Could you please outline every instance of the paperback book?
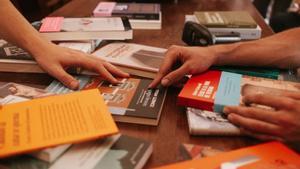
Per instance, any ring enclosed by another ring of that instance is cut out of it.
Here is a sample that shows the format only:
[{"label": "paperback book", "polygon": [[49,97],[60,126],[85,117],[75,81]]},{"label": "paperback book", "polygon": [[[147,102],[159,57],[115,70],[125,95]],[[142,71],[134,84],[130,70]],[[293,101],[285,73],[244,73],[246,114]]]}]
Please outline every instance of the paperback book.
[{"label": "paperback book", "polygon": [[223,150],[218,150],[220,149],[213,148],[209,146],[193,144],[181,144],[180,147],[180,152],[183,159],[184,160],[191,160],[191,159],[195,160],[196,159],[200,159],[206,157],[210,157],[218,154],[224,152]]},{"label": "paperback book", "polygon": [[125,16],[129,18],[129,21],[131,25],[132,29],[161,29],[162,17],[160,6],[160,4],[152,3],[127,3],[105,2],[100,2],[94,10],[93,12],[93,16],[98,17],[103,17],[116,16],[120,17]]},{"label": "paperback book", "polygon": [[55,161],[49,162],[44,161],[25,155],[0,160],[0,168],[7,169],[25,168],[28,169],[64,169],[68,168],[73,169],[142,169],[148,159],[152,153],[153,149],[153,145],[149,142],[142,139],[124,135],[115,135],[107,138],[73,145],[63,154]]},{"label": "paperback book", "polygon": [[295,91],[300,92],[300,86],[298,83],[264,78],[255,77],[220,71],[211,70],[198,75],[192,76],[184,86],[180,93],[178,97],[178,103],[179,105],[197,108],[202,110],[206,110],[216,112],[222,112],[224,107],[228,105],[231,106],[236,106],[242,104],[241,97],[248,94],[260,93],[264,93],[268,94],[271,93],[275,95],[281,95],[282,92],[287,91],[293,92]]},{"label": "paperback book", "polygon": [[57,41],[88,40],[95,40],[99,39],[108,40],[121,40],[132,39],[133,35],[133,30],[132,32],[131,26],[127,17],[118,17],[96,18],[92,17],[78,18],[51,17],[50,17],[45,17],[42,21],[39,28],[37,25],[37,28],[41,34],[43,36],[53,41]]},{"label": "paperback book", "polygon": [[159,169],[204,169],[202,168],[209,169],[218,169],[216,168],[225,169],[239,168],[248,169],[300,169],[300,156],[295,152],[287,147],[283,143],[277,142],[269,142],[271,143],[266,143],[250,147],[248,147],[228,152],[218,154],[213,156],[200,159],[185,161],[156,168]]},{"label": "paperback book", "polygon": [[133,75],[135,75],[149,78],[153,78],[155,77],[160,65],[163,62],[164,56],[165,51],[166,53],[166,49],[143,45],[131,43],[111,43],[95,51],[93,54],[99,58],[109,62],[115,65],[119,68]]},{"label": "paperback book", "polygon": [[62,95],[40,98],[16,103],[6,104],[1,106],[0,121],[0,151],[0,158],[31,152],[45,148],[70,143],[82,142],[115,134],[119,131],[118,130],[98,90],[94,89]]},{"label": "paperback book", "polygon": [[203,110],[188,107],[186,112],[187,116],[189,131],[190,135],[218,135],[218,136],[222,135],[226,136],[241,135],[240,129],[231,123],[221,114],[220,113]]},{"label": "paperback book", "polygon": [[[167,89],[160,86],[154,89],[148,89],[149,84],[151,83],[151,79],[139,79],[133,78],[123,79],[119,79],[122,83],[117,85],[113,85],[106,81],[100,78],[83,76],[79,76],[75,77],[80,81],[80,86],[79,90],[84,90],[98,88],[104,98],[106,104],[108,105],[109,111],[113,116],[114,120],[120,122],[134,123],[148,125],[152,125],[157,126],[159,122],[167,91]],[[60,94],[72,92],[73,91],[67,88],[61,83],[57,81],[53,81],[47,88],[46,90],[51,93]]]}]

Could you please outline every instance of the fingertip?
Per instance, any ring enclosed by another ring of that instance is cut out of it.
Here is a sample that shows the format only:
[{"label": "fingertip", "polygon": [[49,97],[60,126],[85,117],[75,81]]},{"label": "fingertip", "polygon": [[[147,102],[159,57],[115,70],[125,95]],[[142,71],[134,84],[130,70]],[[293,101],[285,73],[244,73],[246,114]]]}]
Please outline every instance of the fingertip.
[{"label": "fingertip", "polygon": [[172,83],[171,82],[168,78],[165,78],[161,80],[161,83],[162,85],[167,87],[168,86]]},{"label": "fingertip", "polygon": [[74,90],[77,90],[79,87],[79,82],[76,80],[72,80],[72,82],[71,82],[69,87]]}]

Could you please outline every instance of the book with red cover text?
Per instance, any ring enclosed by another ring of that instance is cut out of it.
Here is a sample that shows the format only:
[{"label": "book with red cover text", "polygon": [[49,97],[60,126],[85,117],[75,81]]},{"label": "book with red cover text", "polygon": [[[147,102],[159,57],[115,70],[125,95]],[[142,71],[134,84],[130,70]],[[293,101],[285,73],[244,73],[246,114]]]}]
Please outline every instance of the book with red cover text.
[{"label": "book with red cover text", "polygon": [[296,91],[300,91],[300,85],[299,83],[256,77],[221,71],[217,71],[211,70],[198,75],[192,76],[184,86],[180,93],[178,97],[178,104],[184,106],[192,107],[200,109],[205,110],[216,112],[222,112],[225,105],[226,106],[236,106],[241,104],[241,97],[247,95],[247,94],[262,93],[278,95],[285,91],[295,92]]},{"label": "book with red cover text", "polygon": [[280,142],[272,142],[250,147],[248,147],[233,151],[224,153],[220,153],[214,156],[201,159],[187,161],[156,168],[159,169],[300,169],[300,156]]}]

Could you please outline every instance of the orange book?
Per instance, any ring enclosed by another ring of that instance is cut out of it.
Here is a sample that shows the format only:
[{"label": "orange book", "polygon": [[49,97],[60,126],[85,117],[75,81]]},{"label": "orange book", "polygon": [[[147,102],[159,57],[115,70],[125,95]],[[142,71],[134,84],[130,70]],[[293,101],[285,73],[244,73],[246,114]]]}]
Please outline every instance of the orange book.
[{"label": "orange book", "polygon": [[224,153],[221,153],[214,156],[196,160],[192,160],[178,163],[165,166],[157,168],[158,169],[300,169],[300,156],[285,146],[281,143],[277,142],[271,142],[255,146]]},{"label": "orange book", "polygon": [[80,142],[99,138],[117,133],[118,129],[110,114],[98,89],[93,89],[79,92],[75,92],[70,94],[60,95],[43,98],[12,104],[2,106],[0,110],[0,158],[6,157],[18,154],[32,151],[48,147],[69,143]]}]

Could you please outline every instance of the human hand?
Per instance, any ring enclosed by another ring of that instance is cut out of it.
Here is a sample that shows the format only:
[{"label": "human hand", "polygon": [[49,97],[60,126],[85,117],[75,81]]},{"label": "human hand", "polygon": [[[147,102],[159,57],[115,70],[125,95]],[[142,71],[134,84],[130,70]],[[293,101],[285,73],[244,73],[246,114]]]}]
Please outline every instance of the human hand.
[{"label": "human hand", "polygon": [[[160,67],[158,74],[149,86],[151,88],[155,88],[160,82],[164,86],[168,86],[177,82],[181,80],[185,75],[190,74],[197,74],[202,72],[206,70],[214,63],[216,58],[213,51],[208,47],[189,47],[175,46],[171,46],[166,53],[164,60]],[[172,70],[172,68],[177,62],[181,62],[181,66],[176,70]]]},{"label": "human hand", "polygon": [[45,48],[38,51],[32,54],[35,58],[38,63],[41,67],[43,69],[51,75],[56,78],[69,88],[73,89],[77,89],[79,86],[79,82],[73,77],[64,70],[70,67],[81,67],[88,70],[98,73],[105,79],[112,83],[118,83],[118,81],[113,75],[121,77],[128,77],[130,75],[120,70],[111,64],[107,62],[92,56],[93,55],[86,54],[80,51],[66,48],[55,45],[56,44],[48,43]]},{"label": "human hand", "polygon": [[256,104],[267,106],[273,109],[268,109],[256,107],[235,106],[231,106],[225,107],[224,111],[228,116],[229,121],[236,125],[240,127],[243,132],[248,135],[264,140],[271,140],[288,141],[293,142],[300,141],[300,92],[286,92],[279,96],[272,95],[266,94],[256,94],[248,95],[243,98],[243,102],[247,105]]}]

